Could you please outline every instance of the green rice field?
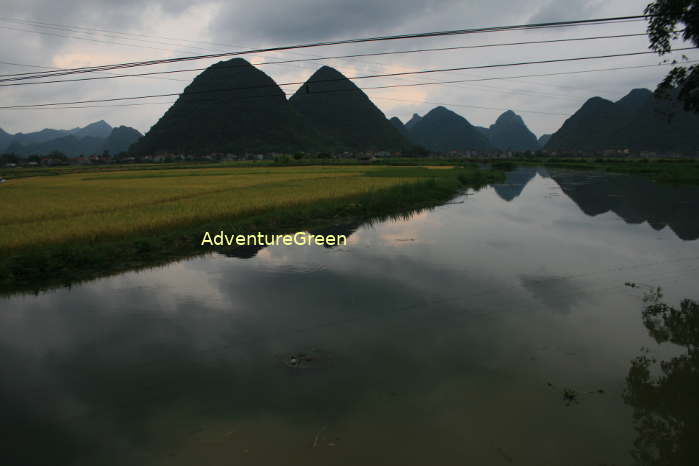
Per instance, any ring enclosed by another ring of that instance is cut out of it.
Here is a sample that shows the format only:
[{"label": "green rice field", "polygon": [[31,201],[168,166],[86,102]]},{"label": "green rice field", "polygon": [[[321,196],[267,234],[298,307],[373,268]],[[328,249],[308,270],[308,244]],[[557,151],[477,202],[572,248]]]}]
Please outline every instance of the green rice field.
[{"label": "green rice field", "polygon": [[277,209],[313,203],[321,200],[345,198],[364,194],[431,177],[451,178],[467,169],[433,169],[427,167],[331,166],[304,166],[300,167],[259,167],[187,168],[99,171],[11,179],[0,186],[0,251],[41,245],[122,237],[129,234],[151,232],[218,219],[233,219]]}]

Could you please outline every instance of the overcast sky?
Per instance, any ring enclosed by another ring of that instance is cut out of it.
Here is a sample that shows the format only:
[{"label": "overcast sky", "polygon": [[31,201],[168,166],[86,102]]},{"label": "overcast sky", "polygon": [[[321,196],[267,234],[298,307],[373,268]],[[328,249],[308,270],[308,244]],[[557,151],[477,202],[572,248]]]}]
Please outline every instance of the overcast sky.
[{"label": "overcast sky", "polygon": [[[194,0],[4,0],[0,21],[0,74],[19,73],[49,68],[89,66],[345,38],[476,27],[642,14],[646,0],[507,0],[491,1],[429,0],[250,0],[220,1]],[[397,116],[405,122],[413,113],[424,114],[436,105],[444,105],[468,119],[474,125],[488,126],[507,108],[519,113],[536,136],[556,131],[565,119],[595,94],[615,101],[636,87],[653,88],[669,68],[653,67],[568,75],[486,81],[365,91],[388,117]],[[349,77],[365,74],[492,64],[641,51],[648,49],[647,36],[545,44],[301,62],[259,67],[279,83],[303,81],[324,63],[336,68]],[[552,39],[646,32],[643,21],[613,24],[485,34],[314,48],[288,52],[245,56],[251,63],[282,59],[318,57],[358,53]],[[195,77],[196,71],[156,77],[141,77],[0,88],[0,105],[30,104],[179,92]],[[146,105],[52,110],[0,110],[0,128],[12,133],[35,131],[45,127],[70,128],[103,119],[112,125],[130,125],[145,133],[168,108],[173,99],[161,98],[140,102]],[[473,79],[639,65],[656,65],[662,60],[654,55],[387,78],[356,80],[360,87],[442,80]],[[218,60],[203,61],[148,67],[150,71],[207,66]],[[684,52],[688,57],[699,60],[699,51]],[[283,86],[289,97],[299,86]]]}]

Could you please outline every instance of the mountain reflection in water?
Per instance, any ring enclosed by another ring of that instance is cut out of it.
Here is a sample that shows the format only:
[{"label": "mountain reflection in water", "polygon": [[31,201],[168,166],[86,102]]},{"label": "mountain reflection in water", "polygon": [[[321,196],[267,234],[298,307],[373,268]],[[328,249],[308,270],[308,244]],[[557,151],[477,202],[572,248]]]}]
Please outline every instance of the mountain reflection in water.
[{"label": "mountain reflection in water", "polygon": [[646,222],[655,230],[660,230],[668,226],[682,240],[696,240],[699,236],[699,222],[696,217],[699,210],[699,186],[675,186],[664,184],[658,184],[649,179],[643,177],[604,173],[596,173],[561,170],[551,170],[529,167],[519,167],[507,174],[507,179],[504,184],[494,185],[495,191],[505,201],[512,201],[520,195],[530,181],[538,174],[543,177],[550,177],[559,185],[563,193],[571,199],[586,215],[597,216],[611,211],[631,225]]},{"label": "mountain reflection in water", "polygon": [[537,173],[537,169],[529,167],[519,167],[506,173],[506,183],[493,185],[495,191],[501,199],[510,202],[520,195],[528,183],[534,178]]},{"label": "mountain reflection in water", "polygon": [[664,184],[658,184],[647,178],[621,175],[608,175],[592,177],[588,174],[565,173],[551,176],[560,185],[564,193],[570,197],[586,215],[594,216],[611,211],[628,223],[635,224],[646,222],[657,231],[669,226],[681,240],[694,240],[699,238],[699,223],[696,219],[696,215],[699,210],[699,188],[691,186],[676,187]]}]

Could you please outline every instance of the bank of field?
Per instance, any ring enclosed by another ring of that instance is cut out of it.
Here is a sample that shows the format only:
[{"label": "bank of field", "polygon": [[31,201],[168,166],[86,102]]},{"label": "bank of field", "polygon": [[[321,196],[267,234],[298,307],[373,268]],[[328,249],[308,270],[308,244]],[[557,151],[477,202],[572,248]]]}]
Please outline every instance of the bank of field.
[{"label": "bank of field", "polygon": [[217,219],[231,219],[244,217],[275,209],[289,208],[326,199],[341,199],[415,182],[433,175],[442,177],[453,169],[432,171],[428,168],[397,168],[358,166],[308,166],[302,167],[217,168],[96,172],[14,179],[0,186],[0,249],[8,250],[69,242],[116,238],[136,233],[155,232]]}]

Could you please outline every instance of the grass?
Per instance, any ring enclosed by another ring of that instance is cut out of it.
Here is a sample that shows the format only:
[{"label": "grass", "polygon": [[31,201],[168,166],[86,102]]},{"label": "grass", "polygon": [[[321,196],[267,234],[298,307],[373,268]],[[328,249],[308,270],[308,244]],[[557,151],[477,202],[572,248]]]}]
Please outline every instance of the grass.
[{"label": "grass", "polygon": [[0,211],[3,227],[0,233],[0,250],[12,249],[78,240],[90,241],[99,238],[151,231],[218,218],[227,218],[257,213],[267,209],[286,207],[327,198],[335,198],[393,186],[410,180],[400,176],[383,178],[363,175],[367,167],[289,167],[291,168],[163,170],[155,172],[139,171],[108,173],[86,176],[79,174],[18,179],[2,186]]},{"label": "grass", "polygon": [[229,232],[250,233],[279,233],[335,223],[342,219],[359,219],[399,213],[408,209],[430,206],[448,199],[464,185],[478,185],[501,179],[501,172],[484,172],[474,168],[449,168],[366,166],[349,166],[238,167],[186,168],[75,173],[15,179],[0,186],[0,293],[9,293],[20,290],[37,290],[139,267],[144,267],[207,251],[199,245],[203,231],[224,229]]}]

